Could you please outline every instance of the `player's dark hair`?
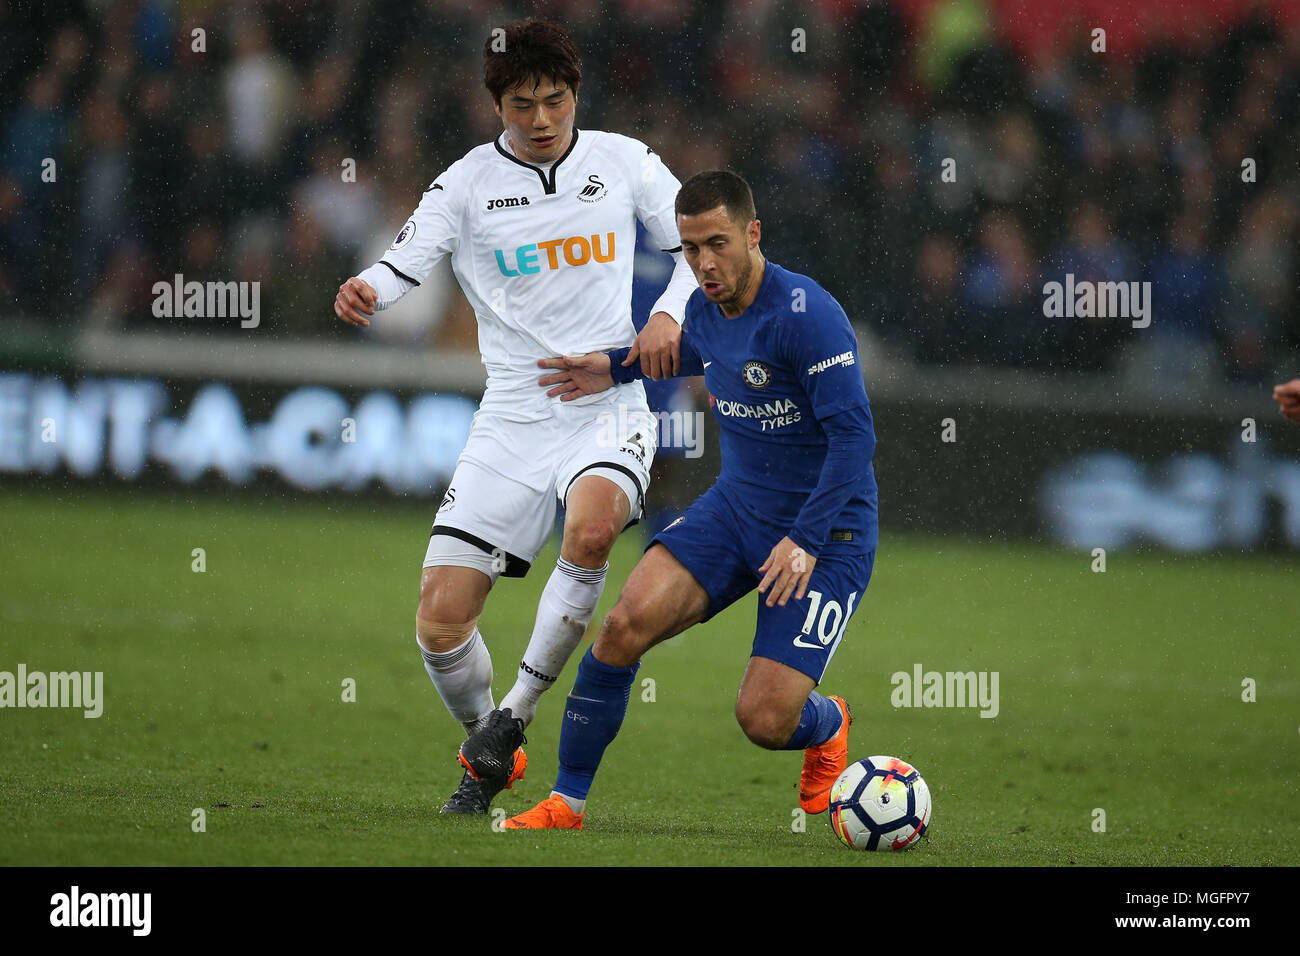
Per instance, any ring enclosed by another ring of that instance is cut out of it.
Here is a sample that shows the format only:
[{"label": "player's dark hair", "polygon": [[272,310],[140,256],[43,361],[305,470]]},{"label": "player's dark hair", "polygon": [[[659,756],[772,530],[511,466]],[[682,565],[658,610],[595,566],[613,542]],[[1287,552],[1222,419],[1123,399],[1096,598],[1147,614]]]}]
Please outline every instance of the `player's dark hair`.
[{"label": "player's dark hair", "polygon": [[514,22],[492,31],[484,45],[484,82],[495,103],[499,103],[507,91],[529,81],[535,84],[546,78],[567,85],[576,97],[582,76],[577,48],[567,33],[557,25],[536,18]]},{"label": "player's dark hair", "polygon": [[730,219],[743,228],[757,217],[751,188],[742,176],[727,170],[711,170],[695,174],[681,186],[675,201],[675,212],[680,215],[695,215],[707,212],[720,206],[725,208]]}]

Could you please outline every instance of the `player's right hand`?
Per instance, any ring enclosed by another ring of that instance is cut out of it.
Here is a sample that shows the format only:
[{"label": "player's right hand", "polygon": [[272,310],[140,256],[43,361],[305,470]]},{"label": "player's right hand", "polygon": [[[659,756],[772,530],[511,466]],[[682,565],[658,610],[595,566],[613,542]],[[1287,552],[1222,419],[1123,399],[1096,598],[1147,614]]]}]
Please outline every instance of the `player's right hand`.
[{"label": "player's right hand", "polygon": [[374,314],[377,302],[377,292],[366,282],[357,277],[352,277],[340,286],[334,306],[336,316],[354,326],[367,327],[371,324],[366,317]]},{"label": "player's right hand", "polygon": [[658,312],[651,316],[635,341],[624,365],[630,365],[639,358],[643,376],[655,381],[671,378],[680,373],[680,345],[682,334],[681,325],[666,312]]},{"label": "player's right hand", "polygon": [[1281,413],[1291,421],[1300,422],[1300,377],[1287,383],[1274,386],[1273,398],[1279,405]]},{"label": "player's right hand", "polygon": [[594,352],[575,357],[559,356],[538,360],[538,367],[559,370],[552,374],[539,378],[539,385],[546,387],[551,386],[547,392],[548,397],[560,397],[562,401],[571,401],[582,396],[594,394],[612,387],[614,383],[610,371],[610,358],[605,352]]}]

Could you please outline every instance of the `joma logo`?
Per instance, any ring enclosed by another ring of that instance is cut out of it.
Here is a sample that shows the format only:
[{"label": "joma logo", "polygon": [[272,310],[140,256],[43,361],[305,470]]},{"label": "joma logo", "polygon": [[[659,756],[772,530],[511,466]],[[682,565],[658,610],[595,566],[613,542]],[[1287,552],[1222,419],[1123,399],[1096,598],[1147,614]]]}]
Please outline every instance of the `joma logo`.
[{"label": "joma logo", "polygon": [[529,203],[528,197],[509,197],[503,198],[490,199],[487,204],[487,211],[500,208],[527,206]]}]

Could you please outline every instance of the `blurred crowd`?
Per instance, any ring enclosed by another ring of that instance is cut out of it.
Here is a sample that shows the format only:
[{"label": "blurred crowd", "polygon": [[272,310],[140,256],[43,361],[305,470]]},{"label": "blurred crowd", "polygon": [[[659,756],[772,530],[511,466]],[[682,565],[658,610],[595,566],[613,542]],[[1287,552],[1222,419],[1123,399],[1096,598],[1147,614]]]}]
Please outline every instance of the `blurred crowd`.
[{"label": "blurred crowd", "polygon": [[[261,282],[262,334],[343,339],[363,334],[336,321],[331,306],[339,282],[377,259],[435,174],[501,129],[482,84],[482,45],[492,26],[522,15],[542,14],[568,27],[584,58],[578,125],[634,134],[655,148],[681,179],[704,168],[733,167],[754,185],[767,256],[826,285],[860,326],[919,361],[1093,370],[1134,362],[1158,378],[1265,381],[1300,367],[1300,263],[1297,259],[1300,134],[1300,29],[1272,21],[1267,4],[1229,23],[1208,24],[1198,44],[1153,40],[1132,53],[1097,53],[1082,23],[1030,51],[1009,46],[986,0],[769,2],[590,0],[473,5],[453,0],[273,0],[251,3],[150,0],[54,0],[34,6],[0,0],[0,28],[7,46],[0,86],[0,315],[28,315],[67,329],[85,321],[127,328],[175,328],[151,313],[154,282],[185,279]],[[445,269],[371,337],[413,345],[473,345],[473,319]],[[1137,330],[1127,318],[1046,317],[1043,285],[1087,281],[1151,282],[1152,325]]]}]

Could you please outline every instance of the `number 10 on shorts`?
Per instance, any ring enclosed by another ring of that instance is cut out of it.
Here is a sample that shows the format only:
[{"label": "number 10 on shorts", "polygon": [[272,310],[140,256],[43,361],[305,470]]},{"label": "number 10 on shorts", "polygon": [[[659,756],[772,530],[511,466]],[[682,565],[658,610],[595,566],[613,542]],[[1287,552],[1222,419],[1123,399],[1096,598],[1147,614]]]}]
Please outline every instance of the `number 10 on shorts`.
[{"label": "number 10 on shorts", "polygon": [[850,594],[843,609],[837,600],[826,601],[823,607],[823,592],[811,590],[806,593],[810,606],[799,635],[793,640],[797,647],[814,648],[819,646],[805,641],[803,637],[812,635],[815,623],[817,629],[816,636],[823,648],[829,646],[843,637],[857,597],[857,590]]}]

